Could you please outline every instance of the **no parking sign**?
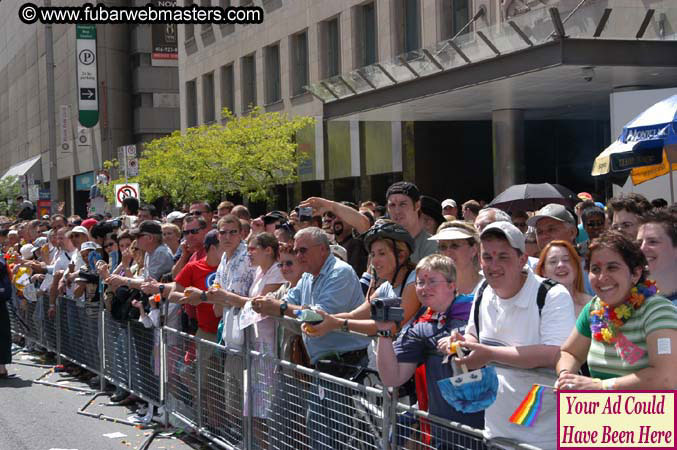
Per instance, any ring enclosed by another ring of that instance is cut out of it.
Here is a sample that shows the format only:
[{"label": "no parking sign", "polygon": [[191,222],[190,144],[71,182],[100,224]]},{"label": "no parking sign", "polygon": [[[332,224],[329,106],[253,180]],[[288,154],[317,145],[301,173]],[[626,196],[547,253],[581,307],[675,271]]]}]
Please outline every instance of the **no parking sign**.
[{"label": "no parking sign", "polygon": [[132,197],[140,200],[140,192],[138,183],[128,183],[126,184],[116,184],[115,187],[116,207],[122,207],[122,202],[125,198]]}]

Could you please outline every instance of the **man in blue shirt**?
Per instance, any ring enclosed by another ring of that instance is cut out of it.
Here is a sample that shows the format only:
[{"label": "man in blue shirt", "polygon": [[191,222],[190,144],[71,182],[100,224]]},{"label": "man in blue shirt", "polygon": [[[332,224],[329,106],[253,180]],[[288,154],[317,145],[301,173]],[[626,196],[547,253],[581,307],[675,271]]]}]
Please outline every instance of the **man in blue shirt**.
[{"label": "man in blue shirt", "polygon": [[[364,299],[357,275],[350,265],[336,258],[331,254],[329,241],[325,233],[317,227],[309,227],[296,233],[294,247],[298,263],[305,272],[297,285],[288,293],[287,300],[290,304],[298,306],[316,307],[330,314],[352,311],[362,303]],[[364,367],[368,364],[367,349],[368,339],[357,335],[333,332],[321,337],[312,337],[312,329],[305,328],[303,339],[313,367],[323,372],[342,378],[349,378],[356,373],[355,366]],[[340,448],[349,434],[347,423],[351,420],[348,414],[340,413],[337,404],[349,402],[351,396],[338,385],[321,380],[314,388],[309,401],[308,429],[313,442],[313,447]],[[287,309],[284,303],[280,310]]]}]

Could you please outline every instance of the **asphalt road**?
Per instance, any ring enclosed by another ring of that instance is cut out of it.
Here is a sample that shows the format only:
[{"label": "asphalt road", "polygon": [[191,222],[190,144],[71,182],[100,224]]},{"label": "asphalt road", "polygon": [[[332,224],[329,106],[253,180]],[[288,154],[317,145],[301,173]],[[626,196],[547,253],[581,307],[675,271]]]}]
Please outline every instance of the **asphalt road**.
[{"label": "asphalt road", "polygon": [[[93,397],[75,391],[33,383],[35,379],[44,374],[49,369],[15,364],[9,366],[10,373],[17,374],[16,378],[0,380],[0,450],[103,450],[138,449],[150,433],[150,430],[142,430],[128,425],[106,421],[82,415],[76,412]],[[96,413],[100,412],[108,416],[125,419],[135,411],[123,406],[105,406],[110,401],[106,395],[97,398],[87,410]],[[199,448],[199,446],[191,446],[178,439],[163,438],[153,440],[150,449],[184,449]],[[69,386],[88,388],[86,384],[76,381],[57,373],[49,373],[45,381],[65,383]],[[29,356],[20,353],[14,356],[14,361],[30,363]],[[103,436],[112,433],[120,433],[125,436],[111,437]]]}]

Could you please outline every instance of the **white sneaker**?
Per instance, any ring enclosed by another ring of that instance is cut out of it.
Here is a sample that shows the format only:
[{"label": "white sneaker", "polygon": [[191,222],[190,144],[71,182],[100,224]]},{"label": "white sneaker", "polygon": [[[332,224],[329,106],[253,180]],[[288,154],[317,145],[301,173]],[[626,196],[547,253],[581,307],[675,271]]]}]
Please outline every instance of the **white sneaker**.
[{"label": "white sneaker", "polygon": [[162,424],[166,423],[167,415],[165,408],[162,406],[158,407],[157,411],[152,417],[152,421]]}]

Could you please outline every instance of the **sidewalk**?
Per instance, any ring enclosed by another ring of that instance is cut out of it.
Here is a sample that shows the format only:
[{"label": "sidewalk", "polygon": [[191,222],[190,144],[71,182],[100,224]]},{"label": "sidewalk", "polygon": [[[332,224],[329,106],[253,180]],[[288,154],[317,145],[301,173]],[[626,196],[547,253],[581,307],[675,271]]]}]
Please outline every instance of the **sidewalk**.
[{"label": "sidewalk", "polygon": [[[89,394],[32,382],[50,370],[49,368],[13,364],[8,367],[11,374],[16,374],[14,378],[0,380],[0,427],[3,431],[0,435],[0,449],[29,449],[33,450],[76,449],[118,450],[122,448],[138,449],[153,431],[85,416],[76,413],[93,397]],[[135,405],[123,406],[108,406],[109,396],[100,396],[87,408],[88,412],[99,413],[124,420],[135,412]],[[184,450],[194,448],[207,448],[183,433],[180,438],[154,438],[149,449],[171,449]],[[92,389],[86,384],[65,374],[57,373],[49,373],[41,380],[84,389]],[[13,356],[13,361],[28,364],[40,362],[32,355],[20,352]]]}]

